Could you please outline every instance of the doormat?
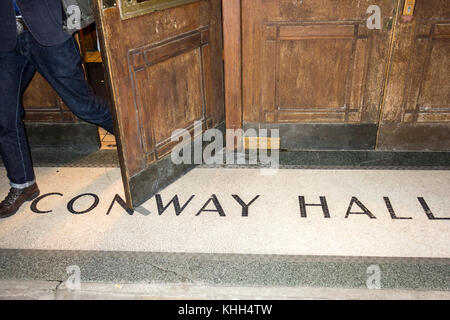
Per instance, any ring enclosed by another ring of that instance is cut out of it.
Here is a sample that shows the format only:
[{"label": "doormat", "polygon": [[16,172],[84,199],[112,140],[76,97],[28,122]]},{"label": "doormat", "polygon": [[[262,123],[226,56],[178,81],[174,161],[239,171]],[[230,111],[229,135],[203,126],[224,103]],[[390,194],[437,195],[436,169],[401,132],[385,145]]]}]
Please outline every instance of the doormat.
[{"label": "doormat", "polygon": [[[280,168],[295,169],[299,168],[332,169],[376,169],[403,170],[407,169],[416,170],[450,170],[450,152],[400,152],[378,151],[291,151],[289,152],[280,152],[279,156]],[[34,148],[32,152],[33,164],[38,167],[119,167],[119,158],[117,150],[100,150],[96,152],[82,151],[71,148]],[[245,167],[245,165],[235,165],[225,164],[219,166],[228,168]],[[236,154],[232,157],[236,159],[249,156],[241,154]],[[211,167],[211,165],[202,165],[202,167]],[[3,164],[0,157],[0,168]],[[253,167],[258,167],[258,165],[253,165]]]},{"label": "doormat", "polygon": [[[171,185],[133,212],[125,210],[122,202],[124,198],[120,170],[116,168],[53,168],[36,168],[41,195],[36,201],[27,204],[14,216],[0,221],[0,249],[9,249],[119,251],[177,253],[251,254],[290,255],[450,258],[450,216],[449,171],[329,170],[308,170],[304,169],[280,170],[274,176],[264,176],[259,169],[237,169],[197,168]],[[6,195],[9,187],[4,169],[0,169],[1,195]]]}]

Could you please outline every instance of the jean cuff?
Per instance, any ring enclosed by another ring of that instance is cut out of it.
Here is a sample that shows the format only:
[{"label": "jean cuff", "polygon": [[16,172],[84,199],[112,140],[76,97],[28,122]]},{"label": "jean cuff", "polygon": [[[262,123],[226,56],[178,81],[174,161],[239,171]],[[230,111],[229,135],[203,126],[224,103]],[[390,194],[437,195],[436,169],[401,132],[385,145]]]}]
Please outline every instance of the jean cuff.
[{"label": "jean cuff", "polygon": [[34,181],[23,183],[25,184],[17,184],[10,182],[10,186],[16,189],[24,189],[29,187],[35,184],[35,180],[32,180]]}]

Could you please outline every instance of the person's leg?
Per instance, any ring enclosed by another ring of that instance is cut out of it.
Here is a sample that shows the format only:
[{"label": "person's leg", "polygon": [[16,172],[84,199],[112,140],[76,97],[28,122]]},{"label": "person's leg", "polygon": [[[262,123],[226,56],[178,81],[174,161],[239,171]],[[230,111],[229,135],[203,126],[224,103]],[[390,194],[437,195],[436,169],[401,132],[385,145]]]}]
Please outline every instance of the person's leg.
[{"label": "person's leg", "polygon": [[34,183],[35,179],[28,142],[26,137],[22,119],[23,113],[23,108],[21,102],[21,84],[27,82],[34,72],[32,67],[22,55],[17,51],[0,53],[0,154],[4,163],[11,186],[18,189],[22,189],[30,186]]},{"label": "person's leg", "polygon": [[23,114],[23,109],[21,101],[22,94],[24,90],[34,74],[34,68],[20,52],[21,41],[18,41],[17,50],[0,54],[0,154],[4,163],[11,186],[10,191],[6,197],[0,204],[0,219],[14,215],[25,202],[35,199],[40,193],[39,189],[35,181],[30,152],[22,120]]},{"label": "person's leg", "polygon": [[100,126],[106,129],[108,132],[113,133],[113,126],[111,113],[106,102],[94,95],[93,90],[87,82],[85,78],[80,55],[78,48],[74,39],[70,38],[69,40],[59,45],[48,47],[41,46],[34,39],[30,39],[30,53],[29,58],[33,63],[37,69],[51,85],[74,114],[83,120]]}]

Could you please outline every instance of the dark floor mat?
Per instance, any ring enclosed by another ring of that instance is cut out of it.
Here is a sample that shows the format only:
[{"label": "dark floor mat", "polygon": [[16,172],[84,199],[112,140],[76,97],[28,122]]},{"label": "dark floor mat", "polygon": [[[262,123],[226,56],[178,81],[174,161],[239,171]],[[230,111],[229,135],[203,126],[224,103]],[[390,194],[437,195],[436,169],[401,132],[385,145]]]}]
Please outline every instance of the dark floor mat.
[{"label": "dark floor mat", "polygon": [[[82,152],[71,149],[39,149],[37,150],[32,150],[32,155],[34,166],[39,167],[119,167],[119,162],[117,150],[100,150],[94,153],[90,153]],[[0,160],[0,166],[4,165]]]},{"label": "dark floor mat", "polygon": [[[409,169],[446,170],[450,169],[450,152],[389,152],[367,151],[298,151],[294,152],[279,152],[279,166],[283,169],[295,168],[338,169]],[[119,159],[117,150],[100,150],[94,153],[90,153],[72,149],[54,149],[36,149],[32,150],[32,154],[34,165],[38,167],[119,167]],[[259,160],[257,165],[246,165],[250,155],[235,156],[235,163],[226,163],[222,165],[203,165],[200,167],[228,167],[232,168],[241,167],[259,167],[264,166]],[[244,164],[238,164],[237,159],[243,157],[247,159]],[[4,165],[0,160],[0,166]]]}]

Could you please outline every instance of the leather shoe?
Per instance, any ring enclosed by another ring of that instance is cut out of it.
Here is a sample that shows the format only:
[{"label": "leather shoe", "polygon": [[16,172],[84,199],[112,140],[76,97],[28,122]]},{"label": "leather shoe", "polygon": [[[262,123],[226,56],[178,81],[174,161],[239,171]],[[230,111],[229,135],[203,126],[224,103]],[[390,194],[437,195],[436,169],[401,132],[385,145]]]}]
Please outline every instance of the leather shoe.
[{"label": "leather shoe", "polygon": [[19,209],[25,202],[33,200],[39,196],[40,192],[38,187],[36,183],[31,186],[27,188],[21,189],[11,188],[7,196],[0,204],[0,219],[9,217],[15,214]]}]

